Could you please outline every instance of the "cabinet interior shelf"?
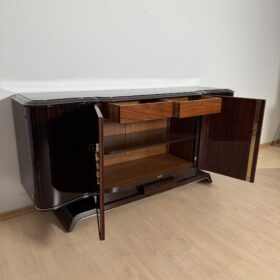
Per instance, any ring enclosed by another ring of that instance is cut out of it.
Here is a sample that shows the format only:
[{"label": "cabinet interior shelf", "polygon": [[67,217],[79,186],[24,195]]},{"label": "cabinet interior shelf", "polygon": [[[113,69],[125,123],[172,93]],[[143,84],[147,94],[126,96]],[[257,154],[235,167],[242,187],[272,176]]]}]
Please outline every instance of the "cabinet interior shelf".
[{"label": "cabinet interior shelf", "polygon": [[159,176],[163,176],[167,175],[173,171],[193,167],[193,163],[189,161],[180,158],[172,154],[168,153],[162,154],[125,162],[107,166],[105,166],[104,171],[104,188],[106,193],[124,190],[126,188],[130,185],[136,184],[148,180],[156,180]]},{"label": "cabinet interior shelf", "polygon": [[176,130],[167,130],[165,127],[160,129],[143,131],[127,134],[121,134],[106,136],[104,138],[104,154],[106,155],[118,153],[141,148],[163,144],[168,144],[194,139],[194,135],[188,133],[184,131]]}]

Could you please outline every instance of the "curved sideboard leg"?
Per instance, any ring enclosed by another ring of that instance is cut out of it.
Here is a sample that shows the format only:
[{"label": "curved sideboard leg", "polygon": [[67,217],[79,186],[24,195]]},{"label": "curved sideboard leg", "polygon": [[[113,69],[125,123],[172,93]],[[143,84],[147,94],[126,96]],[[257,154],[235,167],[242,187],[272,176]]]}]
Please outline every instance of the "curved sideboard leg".
[{"label": "curved sideboard leg", "polygon": [[87,197],[72,203],[64,206],[58,209],[53,211],[62,226],[66,232],[71,232],[79,221],[88,217],[96,215],[96,207],[94,197]]},{"label": "curved sideboard leg", "polygon": [[181,179],[179,180],[180,184],[185,184],[193,182],[195,182],[210,183],[208,184],[212,183],[212,179],[210,174],[199,169],[197,169],[195,175],[189,178]]},{"label": "curved sideboard leg", "polygon": [[199,181],[202,183],[207,183],[211,184],[212,183],[212,179],[210,174],[206,172],[200,171],[200,172],[204,173],[202,174],[203,178]]}]

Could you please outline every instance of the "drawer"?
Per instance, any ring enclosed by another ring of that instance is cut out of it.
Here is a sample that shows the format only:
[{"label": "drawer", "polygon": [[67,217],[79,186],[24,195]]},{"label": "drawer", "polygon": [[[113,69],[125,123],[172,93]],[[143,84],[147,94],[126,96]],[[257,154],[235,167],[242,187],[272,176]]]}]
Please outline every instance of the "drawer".
[{"label": "drawer", "polygon": [[174,117],[180,118],[197,116],[204,115],[219,113],[221,112],[222,99],[221,98],[205,96],[197,96],[193,97],[187,97],[177,98],[173,99],[174,107]]},{"label": "drawer", "polygon": [[150,101],[143,100],[138,101],[123,102],[111,103],[106,103],[107,109],[107,114],[109,119],[123,124],[127,123],[131,123],[141,121],[155,120],[160,119],[171,118],[173,115],[173,102],[166,100],[148,100]]}]

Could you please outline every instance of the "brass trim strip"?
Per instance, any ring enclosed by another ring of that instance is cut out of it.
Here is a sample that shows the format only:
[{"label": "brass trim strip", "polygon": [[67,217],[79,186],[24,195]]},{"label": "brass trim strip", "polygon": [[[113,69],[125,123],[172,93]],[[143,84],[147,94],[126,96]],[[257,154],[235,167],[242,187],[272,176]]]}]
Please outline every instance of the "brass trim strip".
[{"label": "brass trim strip", "polygon": [[253,162],[255,147],[256,145],[258,125],[260,116],[261,102],[261,100],[257,100],[256,103],[256,107],[254,119],[252,134],[251,139],[249,154],[248,162],[247,167],[246,177],[246,181],[250,181],[251,177],[252,170],[253,166]]}]

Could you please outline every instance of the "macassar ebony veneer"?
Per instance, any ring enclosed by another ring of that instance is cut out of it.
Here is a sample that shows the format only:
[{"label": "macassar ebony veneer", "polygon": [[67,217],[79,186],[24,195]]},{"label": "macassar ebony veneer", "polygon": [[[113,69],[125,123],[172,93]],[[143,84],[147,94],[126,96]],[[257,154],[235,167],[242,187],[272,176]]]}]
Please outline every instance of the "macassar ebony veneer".
[{"label": "macassar ebony veneer", "polygon": [[196,181],[212,182],[210,175],[202,170],[206,170],[252,182],[254,181],[265,102],[264,100],[233,97],[233,91],[224,89],[194,88],[180,92],[158,93],[130,92],[103,92],[101,97],[98,93],[89,93],[76,95],[72,93],[30,94],[13,95],[12,101],[20,170],[22,184],[31,198],[36,208],[44,211],[52,209],[66,231],[71,231],[79,220],[96,214],[98,223],[100,240],[105,239],[105,210],[113,208],[188,183]]}]

